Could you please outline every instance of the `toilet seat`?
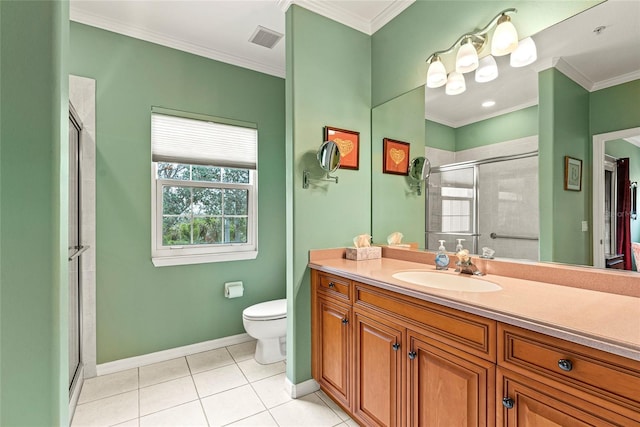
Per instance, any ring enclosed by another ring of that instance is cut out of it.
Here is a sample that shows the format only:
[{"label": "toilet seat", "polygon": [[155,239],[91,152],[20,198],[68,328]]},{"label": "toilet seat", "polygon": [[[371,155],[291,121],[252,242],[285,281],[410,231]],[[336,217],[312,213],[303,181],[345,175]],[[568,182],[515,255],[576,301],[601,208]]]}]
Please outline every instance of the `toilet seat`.
[{"label": "toilet seat", "polygon": [[243,318],[247,320],[261,321],[282,319],[287,317],[286,299],[269,301],[250,306],[243,311]]}]

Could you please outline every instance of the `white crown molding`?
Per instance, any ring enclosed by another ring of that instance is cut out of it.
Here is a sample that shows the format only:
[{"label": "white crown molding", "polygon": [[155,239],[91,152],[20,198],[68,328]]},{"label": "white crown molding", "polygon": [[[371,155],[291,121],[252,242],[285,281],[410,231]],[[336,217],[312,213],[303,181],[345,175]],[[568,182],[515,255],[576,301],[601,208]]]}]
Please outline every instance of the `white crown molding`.
[{"label": "white crown molding", "polygon": [[593,83],[592,91],[600,90],[621,84],[640,79],[640,69],[629,73],[608,79]]},{"label": "white crown molding", "polygon": [[349,11],[321,0],[277,0],[278,5],[285,13],[292,4],[296,4],[304,8],[369,35],[371,35],[381,28],[416,1],[414,0],[396,0],[387,7],[371,21],[363,18]]},{"label": "white crown molding", "polygon": [[374,18],[370,25],[371,26],[372,34],[376,32],[392,20],[415,2],[417,0],[396,0],[386,8],[379,14]]},{"label": "white crown molding", "polygon": [[134,38],[183,51],[189,53],[248,69],[282,78],[286,77],[286,71],[284,67],[276,67],[246,58],[232,55],[191,43],[187,42],[144,29],[119,22],[80,10],[72,5],[70,7],[70,20],[128,36]]},{"label": "white crown molding", "polygon": [[577,70],[562,58],[559,58],[555,67],[558,70],[568,77],[576,83],[581,86],[586,90],[590,92],[593,90],[594,83]]},{"label": "white crown molding", "polygon": [[520,110],[533,106],[538,105],[538,99],[534,99],[524,103],[482,115],[475,116],[464,120],[456,121],[441,120],[441,119],[431,114],[425,114],[425,119],[432,121],[454,128],[465,126],[474,123]]},{"label": "white crown molding", "polygon": [[626,141],[640,148],[640,136],[632,136],[634,137],[622,138]]}]

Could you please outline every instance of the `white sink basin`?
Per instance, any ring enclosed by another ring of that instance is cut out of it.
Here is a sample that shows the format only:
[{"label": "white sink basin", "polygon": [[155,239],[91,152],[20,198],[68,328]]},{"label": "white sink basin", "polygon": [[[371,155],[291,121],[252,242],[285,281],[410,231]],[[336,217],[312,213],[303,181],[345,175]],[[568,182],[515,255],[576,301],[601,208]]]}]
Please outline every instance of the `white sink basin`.
[{"label": "white sink basin", "polygon": [[501,290],[503,288],[495,283],[467,275],[455,275],[431,271],[417,271],[402,271],[391,275],[396,279],[418,285],[432,288],[455,291],[472,292],[493,292]]}]

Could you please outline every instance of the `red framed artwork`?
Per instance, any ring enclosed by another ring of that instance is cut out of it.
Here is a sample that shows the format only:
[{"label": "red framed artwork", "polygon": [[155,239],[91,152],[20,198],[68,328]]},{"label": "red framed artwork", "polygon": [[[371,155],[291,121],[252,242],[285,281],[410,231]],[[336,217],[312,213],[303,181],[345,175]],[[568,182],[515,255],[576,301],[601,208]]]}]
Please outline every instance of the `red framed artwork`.
[{"label": "red framed artwork", "polygon": [[408,143],[387,138],[383,138],[383,173],[402,175],[408,176],[410,144]]},{"label": "red framed artwork", "polygon": [[340,151],[340,169],[350,169],[359,170],[359,132],[325,126],[324,131],[324,141],[334,141],[337,145]]}]

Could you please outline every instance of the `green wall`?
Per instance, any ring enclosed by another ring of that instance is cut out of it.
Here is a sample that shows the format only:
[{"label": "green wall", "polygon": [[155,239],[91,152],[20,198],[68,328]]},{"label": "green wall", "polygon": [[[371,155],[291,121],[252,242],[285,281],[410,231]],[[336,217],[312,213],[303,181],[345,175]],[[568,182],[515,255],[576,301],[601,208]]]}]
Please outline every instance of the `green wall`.
[{"label": "green wall", "polygon": [[454,128],[429,120],[425,120],[425,146],[450,151],[456,151],[456,136]]},{"label": "green wall", "polygon": [[[278,78],[72,22],[70,73],[95,79],[97,90],[96,206],[97,336],[97,362],[101,363],[243,333],[241,311],[256,302],[285,297],[285,176],[284,81]],[[151,262],[151,186],[150,115],[152,105],[255,123],[258,128],[258,169],[259,254],[255,260],[166,267],[154,267]],[[223,297],[223,283],[236,280],[244,281],[245,297],[230,300]]]},{"label": "green wall", "polygon": [[[287,292],[289,307],[287,349],[288,353],[287,376],[295,384],[311,379],[310,350],[310,281],[307,266],[309,249],[351,246],[354,235],[370,233],[371,215],[371,80],[370,76],[371,44],[369,36],[294,5],[287,10],[286,19],[287,83],[286,87],[287,153]],[[327,125],[360,132],[359,170],[338,170],[339,183],[325,182],[312,182],[310,188],[302,189],[303,170],[309,170],[313,177],[319,178],[323,175],[314,156],[323,139],[323,127]]]},{"label": "green wall", "polygon": [[456,151],[460,151],[478,147],[521,138],[538,134],[538,105],[526,108],[460,127],[455,129],[456,145]]},{"label": "green wall", "polygon": [[[629,178],[631,182],[636,182],[640,183],[640,147],[630,143],[622,139],[611,141],[605,142],[605,153],[619,159],[622,158],[629,158]],[[640,242],[640,219],[631,220],[631,241],[636,242]],[[635,260],[633,260],[634,266],[635,271]]]},{"label": "green wall", "polygon": [[640,108],[637,106],[640,99],[640,80],[634,80],[634,81],[595,91],[590,94],[590,132],[592,136],[595,135],[629,128],[640,127]]},{"label": "green wall", "polygon": [[[503,9],[517,7],[518,11],[512,18],[521,39],[534,34],[583,10],[599,3],[603,0],[577,1],[518,1],[516,5],[511,1],[498,0],[494,1],[456,1],[418,0],[372,36],[372,104],[376,106],[417,87],[425,84],[427,67],[425,61],[431,53],[447,49],[461,35],[478,28],[482,28],[497,14]],[[453,64],[456,54],[449,54],[443,57],[444,64]]]},{"label": "green wall", "polygon": [[[539,165],[540,223],[540,260],[586,265],[591,264],[591,233],[581,231],[581,220],[591,222],[591,142],[589,132],[589,93],[584,89],[556,69],[552,68],[539,73]],[[564,169],[565,155],[582,160],[582,191],[564,191]]]},{"label": "green wall", "polygon": [[0,135],[0,334],[0,426],[41,426],[68,425],[68,338],[67,334],[68,302],[67,279],[68,163],[68,79],[66,65],[68,50],[68,3],[43,1],[22,2],[2,1],[0,7]]},{"label": "green wall", "polygon": [[425,155],[424,141],[425,137],[424,114],[424,86],[421,87],[377,107],[372,110],[372,176],[371,180],[372,196],[372,231],[373,241],[378,244],[387,244],[387,236],[393,232],[398,231],[404,235],[403,242],[417,242],[422,249],[425,245],[425,186],[422,182],[422,194],[418,195],[416,189],[411,189],[410,185],[414,184],[407,176],[383,174],[383,137],[410,143],[410,160],[416,157]]}]

